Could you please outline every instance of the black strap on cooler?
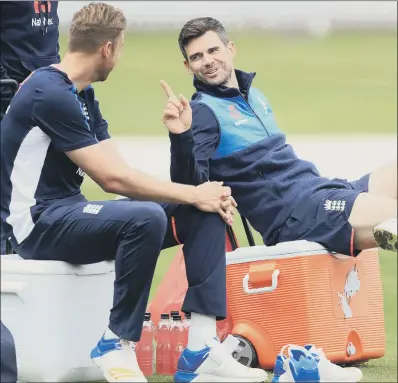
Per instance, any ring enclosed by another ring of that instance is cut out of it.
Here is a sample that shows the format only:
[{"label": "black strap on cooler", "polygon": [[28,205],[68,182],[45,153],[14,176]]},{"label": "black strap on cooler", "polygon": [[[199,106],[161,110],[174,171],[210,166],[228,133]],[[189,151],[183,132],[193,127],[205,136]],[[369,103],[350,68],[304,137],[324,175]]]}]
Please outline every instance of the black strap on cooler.
[{"label": "black strap on cooler", "polygon": [[232,249],[232,250],[236,250],[238,246],[236,240],[235,235],[231,226],[229,225],[227,225],[227,233]]},{"label": "black strap on cooler", "polygon": [[247,239],[250,246],[255,246],[255,243],[251,229],[247,220],[244,216],[241,216],[242,224],[243,224]]},{"label": "black strap on cooler", "polygon": [[[0,85],[2,86],[11,88],[12,92],[12,97],[14,96],[17,91],[19,86],[18,82],[12,79],[1,79],[0,81]],[[14,252],[13,250],[10,242],[7,238],[6,241],[6,254],[15,254],[15,250]]]},{"label": "black strap on cooler", "polygon": [[[241,215],[241,218],[242,222],[248,242],[250,246],[255,246],[255,243],[253,235],[251,229],[247,220],[244,216]],[[237,249],[237,245],[236,238],[231,226],[227,225],[227,234],[233,250]]]}]

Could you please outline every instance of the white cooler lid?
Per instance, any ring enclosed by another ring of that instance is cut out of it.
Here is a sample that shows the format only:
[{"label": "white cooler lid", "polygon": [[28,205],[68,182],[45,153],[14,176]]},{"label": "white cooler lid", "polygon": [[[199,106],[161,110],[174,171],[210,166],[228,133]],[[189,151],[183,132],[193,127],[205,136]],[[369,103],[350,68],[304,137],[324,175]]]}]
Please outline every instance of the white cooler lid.
[{"label": "white cooler lid", "polygon": [[242,247],[237,249],[232,252],[227,253],[226,260],[227,258],[227,264],[233,264],[280,258],[290,258],[302,256],[307,256],[331,253],[321,245],[317,243],[304,240],[299,240],[297,241],[285,242],[272,246],[262,246]]},{"label": "white cooler lid", "polygon": [[15,254],[10,255],[1,255],[1,274],[20,274],[41,275],[45,274],[50,275],[88,275],[105,274],[115,270],[114,261],[105,261],[97,263],[85,265],[75,265],[60,261],[32,260],[26,260]]}]

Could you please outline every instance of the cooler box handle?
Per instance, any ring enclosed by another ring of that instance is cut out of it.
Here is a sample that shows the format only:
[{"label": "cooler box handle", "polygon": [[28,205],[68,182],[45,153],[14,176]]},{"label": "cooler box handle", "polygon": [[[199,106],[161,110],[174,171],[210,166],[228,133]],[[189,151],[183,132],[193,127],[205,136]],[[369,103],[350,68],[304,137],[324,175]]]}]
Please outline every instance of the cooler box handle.
[{"label": "cooler box handle", "polygon": [[14,294],[18,295],[23,289],[25,287],[25,283],[17,281],[3,280],[2,278],[1,283],[1,293],[8,294]]},{"label": "cooler box handle", "polygon": [[[280,270],[275,268],[276,264],[275,262],[266,262],[259,264],[254,264],[250,265],[249,271],[244,277],[242,281],[244,291],[248,294],[259,294],[265,292],[272,292],[277,288],[278,284],[278,277],[280,273]],[[249,281],[252,285],[251,289],[249,286]],[[262,287],[255,287],[260,286]]]}]

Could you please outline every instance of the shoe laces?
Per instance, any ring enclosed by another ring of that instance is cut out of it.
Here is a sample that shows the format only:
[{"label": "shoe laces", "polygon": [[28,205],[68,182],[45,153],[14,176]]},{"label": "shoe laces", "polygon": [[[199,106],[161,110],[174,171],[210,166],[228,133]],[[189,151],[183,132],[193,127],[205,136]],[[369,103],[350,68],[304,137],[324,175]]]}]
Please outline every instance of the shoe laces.
[{"label": "shoe laces", "polygon": [[130,366],[134,366],[134,370],[139,371],[140,371],[140,367],[139,367],[137,359],[135,350],[136,346],[136,343],[127,340],[121,339],[119,339],[119,343],[120,347],[118,351],[120,356],[120,362],[125,365]]},{"label": "shoe laces", "polygon": [[133,349],[131,350],[135,351],[136,345],[135,343],[124,339],[120,339],[119,342],[121,348],[124,349]]},{"label": "shoe laces", "polygon": [[324,352],[322,348],[318,348],[314,346],[313,345],[309,351],[310,352],[316,356],[328,360],[326,357]]},{"label": "shoe laces", "polygon": [[[291,344],[287,344],[283,346],[279,354],[282,358],[283,362],[284,361],[290,357],[290,352],[288,351],[292,348],[299,349],[306,353],[310,353],[305,348],[297,345]],[[285,353],[285,351],[286,352],[286,356]],[[287,353],[286,351],[287,350]]]}]

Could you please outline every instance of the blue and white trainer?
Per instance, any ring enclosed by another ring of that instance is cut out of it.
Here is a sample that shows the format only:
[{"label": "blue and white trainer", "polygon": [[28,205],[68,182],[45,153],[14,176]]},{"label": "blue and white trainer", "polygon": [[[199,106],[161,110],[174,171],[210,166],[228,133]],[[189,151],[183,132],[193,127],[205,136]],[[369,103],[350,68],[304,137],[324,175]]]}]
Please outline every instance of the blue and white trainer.
[{"label": "blue and white trainer", "polygon": [[138,364],[135,351],[135,346],[132,342],[116,338],[106,339],[105,340],[104,335],[92,350],[90,355],[93,361],[101,370],[107,382],[147,382],[147,381]]},{"label": "blue and white trainer", "polygon": [[230,350],[222,345],[217,338],[208,340],[206,349],[198,351],[192,351],[186,348],[182,353],[177,365],[177,371],[173,378],[176,383],[201,382],[250,382],[259,383],[267,380],[267,373],[261,369],[247,367],[240,363],[232,357]]},{"label": "blue and white trainer", "polygon": [[[277,355],[274,370],[274,374],[272,382],[276,383],[295,382],[320,382],[320,374],[318,368],[318,364],[316,360],[309,351],[302,347],[294,345],[287,345],[282,348],[280,353]],[[288,356],[283,355],[287,347],[288,351]]]},{"label": "blue and white trainer", "polygon": [[313,344],[309,344],[304,346],[314,357],[318,363],[318,367],[320,375],[320,382],[360,382],[363,377],[362,371],[358,368],[354,367],[342,367],[331,362],[326,356],[321,348],[316,348]]}]

